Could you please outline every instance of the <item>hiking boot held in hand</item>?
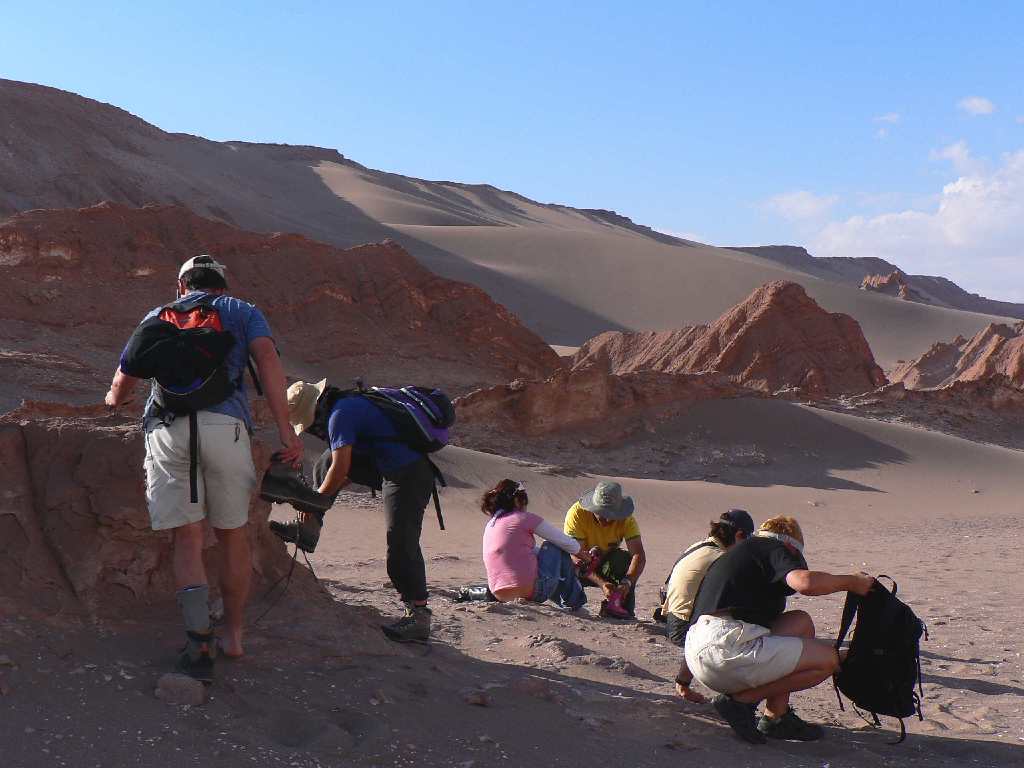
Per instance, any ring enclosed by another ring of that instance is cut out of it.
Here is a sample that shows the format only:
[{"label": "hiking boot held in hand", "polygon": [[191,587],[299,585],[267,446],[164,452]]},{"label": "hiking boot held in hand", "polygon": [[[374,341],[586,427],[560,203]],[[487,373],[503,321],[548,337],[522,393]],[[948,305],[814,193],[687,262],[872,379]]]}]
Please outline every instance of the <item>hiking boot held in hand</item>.
[{"label": "hiking boot held in hand", "polygon": [[270,521],[269,526],[271,531],[286,543],[295,543],[298,548],[307,553],[313,553],[318,543],[322,527],[322,518],[315,513],[304,515],[289,523],[283,523],[276,521]]},{"label": "hiking boot held in hand", "polygon": [[333,505],[333,498],[319,493],[307,485],[302,476],[301,471],[285,463],[272,462],[264,475],[260,489],[260,498],[273,503],[289,504],[299,511],[322,516]]},{"label": "hiking boot held in hand", "polygon": [[186,645],[180,653],[175,664],[175,670],[206,684],[212,683],[214,679],[214,661],[216,653],[215,637],[212,631],[204,634],[190,631],[186,631]]},{"label": "hiking boot held in hand", "polygon": [[790,708],[786,713],[777,719],[770,718],[766,715],[761,716],[756,729],[765,736],[775,739],[794,741],[813,741],[821,739],[824,735],[824,731],[821,726],[804,721]]},{"label": "hiking boot held in hand", "polygon": [[425,642],[429,639],[432,613],[426,606],[407,605],[405,616],[393,623],[382,627],[384,634],[390,639],[396,642]]},{"label": "hiking boot held in hand", "polygon": [[763,744],[767,742],[765,734],[760,731],[755,719],[757,704],[749,704],[737,701],[728,695],[721,694],[712,698],[712,704],[717,713],[728,723],[736,735],[745,741],[752,744]]}]

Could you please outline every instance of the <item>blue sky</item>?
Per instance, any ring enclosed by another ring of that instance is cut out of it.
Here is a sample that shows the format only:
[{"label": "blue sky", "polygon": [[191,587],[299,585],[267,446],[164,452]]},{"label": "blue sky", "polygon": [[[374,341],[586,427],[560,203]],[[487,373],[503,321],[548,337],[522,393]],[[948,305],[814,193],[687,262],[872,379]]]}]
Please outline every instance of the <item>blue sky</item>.
[{"label": "blue sky", "polygon": [[1020,52],[1024,3],[731,3],[230,3],[52,3],[1,5],[0,76],[53,85],[123,107],[162,128],[218,138],[328,145],[371,167],[427,178],[491,183],[548,202],[614,209],[652,226],[719,244],[798,243],[821,255],[878,255],[897,261],[909,271],[951,275],[967,288],[1024,301],[1024,60]]}]

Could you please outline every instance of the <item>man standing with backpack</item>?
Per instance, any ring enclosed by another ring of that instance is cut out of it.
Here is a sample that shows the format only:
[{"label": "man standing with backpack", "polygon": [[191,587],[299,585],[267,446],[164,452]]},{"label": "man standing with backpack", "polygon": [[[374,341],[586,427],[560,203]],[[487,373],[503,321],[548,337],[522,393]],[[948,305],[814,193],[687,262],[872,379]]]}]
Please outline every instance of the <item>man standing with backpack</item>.
[{"label": "man standing with backpack", "polygon": [[[129,403],[140,378],[154,379],[144,416],[146,495],[153,530],[172,530],[174,576],[186,630],[186,645],[178,659],[177,669],[205,682],[211,682],[217,647],[230,658],[243,656],[244,610],[249,590],[252,564],[247,529],[249,503],[257,481],[249,443],[253,425],[243,380],[250,358],[255,362],[282,445],[279,454],[284,461],[296,462],[303,448],[289,425],[283,369],[266,319],[256,306],[227,295],[226,267],[204,254],[187,260],[179,270],[176,302],[150,312],[128,342],[104,402],[113,408]],[[221,590],[224,602],[224,635],[218,639],[213,635],[209,613],[209,587],[202,555],[206,521],[213,527],[223,555]]]},{"label": "man standing with backpack", "polygon": [[[374,480],[367,476],[379,473],[378,483],[382,491],[387,527],[387,574],[406,607],[405,616],[381,628],[388,638],[397,642],[426,642],[429,638],[431,623],[424,559],[419,545],[425,509],[435,490],[436,477],[433,465],[426,456],[400,437],[392,420],[373,399],[357,391],[340,393],[331,405],[318,409],[317,404],[328,385],[325,379],[316,384],[297,381],[288,388],[288,409],[296,434],[301,434],[320,420],[316,433],[324,435],[329,445],[329,461],[322,461],[318,469],[319,493],[332,497],[351,482],[374,486]],[[308,551],[318,540],[320,523],[314,514],[306,513],[290,526],[277,526],[278,534]]]}]

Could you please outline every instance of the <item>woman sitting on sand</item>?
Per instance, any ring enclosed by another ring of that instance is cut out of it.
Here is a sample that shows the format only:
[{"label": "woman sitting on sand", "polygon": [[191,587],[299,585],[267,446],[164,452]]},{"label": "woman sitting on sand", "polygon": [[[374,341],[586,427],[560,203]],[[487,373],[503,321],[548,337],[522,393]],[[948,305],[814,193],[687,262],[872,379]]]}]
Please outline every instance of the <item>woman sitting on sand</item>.
[{"label": "woman sitting on sand", "polygon": [[[578,578],[572,556],[584,563],[589,561],[589,554],[581,549],[579,542],[563,533],[560,529],[527,510],[528,496],[524,486],[506,478],[482,496],[481,509],[490,519],[485,527],[483,539],[483,555],[490,591],[498,601],[506,602],[521,598],[539,603],[549,600],[568,610],[575,610],[586,604],[586,597]],[[547,541],[537,550],[535,542],[535,535]]]}]

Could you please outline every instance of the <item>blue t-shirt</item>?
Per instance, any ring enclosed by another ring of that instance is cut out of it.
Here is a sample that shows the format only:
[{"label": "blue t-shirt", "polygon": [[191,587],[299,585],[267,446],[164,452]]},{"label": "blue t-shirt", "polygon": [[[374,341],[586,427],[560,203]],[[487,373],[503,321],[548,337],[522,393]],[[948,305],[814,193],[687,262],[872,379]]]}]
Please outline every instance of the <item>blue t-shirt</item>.
[{"label": "blue t-shirt", "polygon": [[396,431],[385,413],[363,396],[341,397],[333,407],[328,423],[328,433],[331,449],[335,450],[344,446],[352,446],[353,452],[372,455],[380,472],[386,475],[407,466],[421,458],[421,455],[402,443],[372,439],[396,437]]},{"label": "blue t-shirt", "polygon": [[[249,346],[253,340],[263,337],[272,337],[270,326],[261,311],[252,304],[227,295],[213,297],[212,305],[218,311],[223,329],[232,333],[236,341],[227,358],[228,373],[232,380],[239,382],[239,386],[228,399],[205,410],[238,418],[244,422],[248,430],[252,431],[252,421],[245,386],[245,374],[249,357]],[[143,320],[147,320],[159,314],[165,304],[149,312]],[[205,293],[200,291],[193,291],[186,296],[190,298]],[[151,392],[149,401],[154,397]]]}]

